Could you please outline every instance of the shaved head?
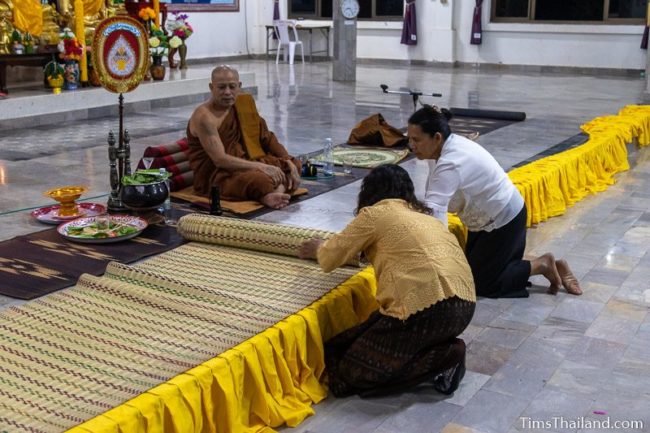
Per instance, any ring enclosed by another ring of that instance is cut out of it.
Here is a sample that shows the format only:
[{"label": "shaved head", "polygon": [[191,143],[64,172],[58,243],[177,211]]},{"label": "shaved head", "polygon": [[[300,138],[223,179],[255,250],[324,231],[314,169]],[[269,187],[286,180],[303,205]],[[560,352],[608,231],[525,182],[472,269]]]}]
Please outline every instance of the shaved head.
[{"label": "shaved head", "polygon": [[239,78],[239,74],[237,70],[229,65],[222,64],[214,68],[211,74],[211,79],[213,82],[215,81],[217,76],[226,73],[234,74],[238,82]]},{"label": "shaved head", "polygon": [[239,77],[238,71],[230,66],[226,65],[220,65],[213,69],[211,76],[211,81],[209,85],[213,107],[223,110],[228,109],[234,105],[237,96],[240,92],[241,84]]}]

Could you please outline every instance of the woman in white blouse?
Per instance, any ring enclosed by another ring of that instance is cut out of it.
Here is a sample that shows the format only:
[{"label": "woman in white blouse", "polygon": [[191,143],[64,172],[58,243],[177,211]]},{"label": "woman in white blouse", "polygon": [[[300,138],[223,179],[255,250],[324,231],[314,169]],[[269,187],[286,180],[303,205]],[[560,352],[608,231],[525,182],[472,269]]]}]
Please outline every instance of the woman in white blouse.
[{"label": "woman in white blouse", "polygon": [[530,260],[523,259],[526,242],[526,207],[522,196],[495,159],[480,145],[462,136],[451,133],[448,121],[453,117],[448,110],[441,110],[437,107],[425,106],[410,117],[408,123],[409,144],[418,159],[428,160],[430,166],[424,202],[433,210],[433,215],[447,225],[447,211],[457,213],[469,231],[465,253],[473,273],[477,295],[491,298],[506,297],[528,297],[527,282],[530,275],[542,275],[550,281],[549,293],[555,294],[562,285],[568,293],[579,295],[583,292],[565,260],[555,260],[550,252]]}]

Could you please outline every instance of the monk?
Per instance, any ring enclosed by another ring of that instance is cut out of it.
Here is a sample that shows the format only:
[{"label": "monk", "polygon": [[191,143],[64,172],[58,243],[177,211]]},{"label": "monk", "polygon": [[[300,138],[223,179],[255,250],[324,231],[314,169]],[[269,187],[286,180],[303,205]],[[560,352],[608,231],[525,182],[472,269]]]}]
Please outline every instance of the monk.
[{"label": "monk", "polygon": [[219,186],[221,198],[234,201],[255,200],[271,208],[280,209],[288,205],[291,193],[297,188],[300,182],[300,162],[291,156],[268,128],[265,121],[258,115],[252,95],[241,94],[241,84],[237,70],[227,65],[222,65],[215,68],[212,72],[210,85],[211,97],[194,111],[189,121],[187,129],[190,168],[194,171],[194,190],[201,195],[208,195],[212,186]]}]

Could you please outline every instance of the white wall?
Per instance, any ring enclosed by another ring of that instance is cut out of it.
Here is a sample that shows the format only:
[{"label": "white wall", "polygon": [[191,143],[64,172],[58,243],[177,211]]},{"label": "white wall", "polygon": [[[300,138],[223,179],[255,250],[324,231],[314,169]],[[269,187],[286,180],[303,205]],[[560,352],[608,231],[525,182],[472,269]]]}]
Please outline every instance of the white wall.
[{"label": "white wall", "polygon": [[236,12],[220,12],[216,13],[202,12],[189,12],[188,20],[196,31],[187,41],[189,58],[203,58],[227,56],[236,56],[250,54],[260,54],[264,52],[264,25],[272,23],[273,5],[272,0],[240,0],[240,10]]},{"label": "white wall", "polygon": [[483,19],[483,44],[479,46],[469,45],[473,9],[472,2],[452,2],[458,10],[457,61],[472,63],[495,63],[527,65],[587,67],[623,69],[645,69],[647,51],[640,49],[643,26],[619,25],[537,24],[489,23],[489,1],[484,2]]},{"label": "white wall", "polygon": [[397,21],[381,22],[358,22],[358,42],[357,53],[358,57],[371,59],[375,58],[407,60],[419,60],[445,62],[453,62],[455,55],[454,42],[455,34],[452,23],[452,7],[442,7],[438,1],[434,2],[430,0],[418,0],[416,4],[418,36],[418,44],[414,46],[408,46],[400,44],[402,27],[402,22]]},{"label": "white wall", "polygon": [[[485,0],[483,10],[483,44],[479,46],[469,45],[474,0],[448,0],[444,5],[438,0],[416,0],[419,45],[413,46],[400,45],[401,22],[358,22],[357,56],[362,59],[388,59],[451,63],[455,62],[521,65],[589,67],[623,69],[646,69],[646,51],[639,48],[644,26],[614,25],[566,25],[489,23],[490,2]],[[263,54],[265,50],[265,25],[272,23],[273,0],[240,0],[240,12],[204,13],[190,13],[190,20],[196,32],[188,41],[188,54],[190,58]],[[325,37],[314,32],[314,50],[325,48]],[[281,18],[287,17],[287,0],[280,0]]]}]

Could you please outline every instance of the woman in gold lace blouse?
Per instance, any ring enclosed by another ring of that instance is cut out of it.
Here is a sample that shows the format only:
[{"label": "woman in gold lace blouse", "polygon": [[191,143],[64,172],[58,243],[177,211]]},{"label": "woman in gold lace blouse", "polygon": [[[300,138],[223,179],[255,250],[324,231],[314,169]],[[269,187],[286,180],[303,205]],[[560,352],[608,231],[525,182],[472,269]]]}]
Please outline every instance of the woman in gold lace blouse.
[{"label": "woman in gold lace blouse", "polygon": [[324,272],[333,270],[361,252],[373,265],[377,280],[377,300],[380,308],[364,322],[338,335],[325,344],[325,359],[330,389],[336,397],[353,394],[376,395],[397,392],[425,381],[431,382],[438,391],[449,394],[456,389],[464,374],[465,346],[463,340],[457,338],[471,321],[476,302],[474,285],[470,268],[456,239],[415,196],[413,184],[407,172],[397,165],[385,165],[373,169],[363,181],[358,199],[357,216],[343,231],[325,242],[314,238],[301,246],[301,258],[316,258]]}]

